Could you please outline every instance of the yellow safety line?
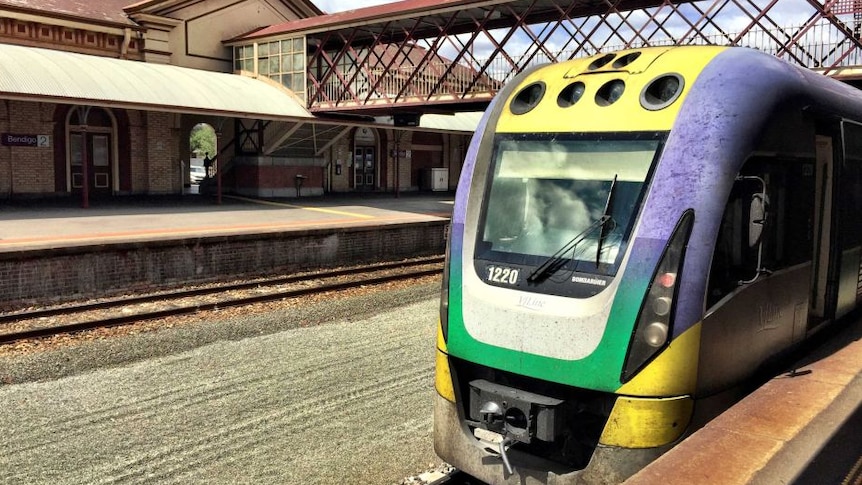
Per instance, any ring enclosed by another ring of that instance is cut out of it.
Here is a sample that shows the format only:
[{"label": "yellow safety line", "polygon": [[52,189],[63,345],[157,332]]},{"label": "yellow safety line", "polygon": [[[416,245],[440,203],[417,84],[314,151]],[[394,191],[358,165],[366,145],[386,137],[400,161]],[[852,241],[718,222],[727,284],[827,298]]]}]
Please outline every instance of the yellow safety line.
[{"label": "yellow safety line", "polygon": [[352,217],[367,219],[374,219],[376,216],[355,213],[330,209],[301,206],[277,202],[249,198],[231,195],[223,195],[223,197],[259,204],[300,209],[338,215],[344,215]]}]

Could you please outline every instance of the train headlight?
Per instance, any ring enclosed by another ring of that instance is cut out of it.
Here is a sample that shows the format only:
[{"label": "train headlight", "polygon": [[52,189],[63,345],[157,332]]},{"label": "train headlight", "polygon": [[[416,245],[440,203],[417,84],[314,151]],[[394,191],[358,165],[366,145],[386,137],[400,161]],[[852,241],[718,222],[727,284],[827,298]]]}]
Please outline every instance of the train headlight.
[{"label": "train headlight", "polygon": [[608,82],[601,86],[595,96],[595,102],[600,106],[609,106],[619,100],[622,96],[625,90],[625,85],[624,81],[617,79]]},{"label": "train headlight", "polygon": [[594,71],[603,67],[612,61],[617,55],[613,53],[609,53],[599,57],[592,61],[592,63],[586,68],[590,71]]},{"label": "train headlight", "polygon": [[577,81],[570,84],[563,89],[558,96],[557,101],[558,107],[565,108],[573,105],[579,101],[585,92],[585,85],[582,81]]},{"label": "train headlight", "polygon": [[661,297],[656,299],[653,303],[653,310],[656,315],[663,317],[669,314],[671,309],[672,303],[672,299],[669,297]]},{"label": "train headlight", "polygon": [[653,111],[661,110],[672,104],[679,98],[683,91],[685,84],[683,77],[675,73],[669,73],[660,76],[654,79],[647,84],[642,91],[640,97],[641,104],[645,109]]},{"label": "train headlight", "polygon": [[442,276],[442,283],[440,304],[440,308],[439,312],[441,331],[444,341],[448,341],[449,291],[450,250],[451,236],[452,229],[450,224],[446,232],[446,240],[444,264]]},{"label": "train headlight", "polygon": [[653,322],[644,329],[643,338],[648,345],[655,348],[661,347],[667,341],[668,331],[667,325],[661,322]]},{"label": "train headlight", "polygon": [[621,382],[627,382],[668,344],[673,322],[673,312],[685,251],[694,221],[694,211],[689,209],[681,217],[662,255],[640,310],[630,343],[621,377]]},{"label": "train headlight", "polygon": [[521,115],[528,112],[537,106],[544,96],[546,87],[545,83],[541,81],[536,81],[521,89],[514,97],[510,103],[509,107],[511,112],[516,115]]},{"label": "train headlight", "polygon": [[437,339],[437,346],[435,368],[435,387],[439,395],[445,399],[454,403],[456,399],[454,391],[454,387],[447,353],[449,304],[449,285],[450,251],[451,234],[452,228],[450,224],[446,232],[446,246],[442,282],[439,318],[439,329]]}]

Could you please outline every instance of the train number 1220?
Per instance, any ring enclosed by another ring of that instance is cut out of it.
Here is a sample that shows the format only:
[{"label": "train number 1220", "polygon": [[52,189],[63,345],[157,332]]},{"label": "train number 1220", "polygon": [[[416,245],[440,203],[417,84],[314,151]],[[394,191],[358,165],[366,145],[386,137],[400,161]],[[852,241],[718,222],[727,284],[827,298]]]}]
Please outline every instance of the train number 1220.
[{"label": "train number 1220", "polygon": [[487,266],[487,281],[495,283],[509,285],[515,285],[518,283],[519,275],[519,271],[518,269],[502,267],[491,265]]}]

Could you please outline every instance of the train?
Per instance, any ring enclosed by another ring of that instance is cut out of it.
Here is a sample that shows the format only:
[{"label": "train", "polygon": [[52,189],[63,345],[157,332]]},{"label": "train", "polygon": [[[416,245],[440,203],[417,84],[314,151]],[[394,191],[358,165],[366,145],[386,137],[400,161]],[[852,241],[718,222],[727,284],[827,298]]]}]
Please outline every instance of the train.
[{"label": "train", "polygon": [[827,327],[839,328],[862,296],[862,96],[855,87],[752,48],[723,46],[669,46],[625,50],[535,67],[520,74],[497,94],[485,112],[469,146],[457,188],[448,241],[436,342],[433,434],[436,453],[453,466],[489,484],[600,484],[622,482],[705,423],[716,409],[712,403]]}]

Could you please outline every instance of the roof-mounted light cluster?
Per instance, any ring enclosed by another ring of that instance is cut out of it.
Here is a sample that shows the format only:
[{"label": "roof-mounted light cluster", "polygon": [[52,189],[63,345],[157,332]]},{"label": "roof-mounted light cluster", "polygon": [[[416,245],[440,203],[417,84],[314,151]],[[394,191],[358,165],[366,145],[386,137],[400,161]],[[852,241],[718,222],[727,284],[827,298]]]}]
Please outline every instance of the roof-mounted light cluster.
[{"label": "roof-mounted light cluster", "polygon": [[587,71],[594,71],[603,67],[609,63],[615,58],[615,54],[606,54],[596,59],[588,66]]},{"label": "roof-mounted light cluster", "polygon": [[511,102],[510,107],[511,112],[517,115],[524,114],[536,107],[543,97],[546,89],[545,83],[538,81],[528,85],[519,91]]},{"label": "roof-mounted light cluster", "polygon": [[[655,78],[644,87],[640,94],[640,105],[651,112],[663,109],[674,103],[681,96],[684,86],[684,78],[678,73],[666,73]],[[536,81],[521,89],[510,102],[510,109],[513,114],[520,115],[529,112],[541,102],[547,90],[545,82]],[[624,79],[612,79],[599,86],[593,98],[596,104],[603,107],[610,106],[620,100],[627,88]],[[613,54],[605,54],[593,60],[587,68],[587,72],[596,71],[608,65],[614,70],[623,69],[641,56],[641,52],[635,51],[621,55]],[[567,108],[575,105],[582,99],[588,90],[588,85],[579,79],[567,85],[557,94],[557,105],[561,108]]]},{"label": "roof-mounted light cluster", "polygon": [[597,92],[595,98],[596,104],[600,106],[609,106],[613,104],[621,98],[625,90],[625,82],[621,80],[617,79],[608,82],[601,86]]},{"label": "roof-mounted light cluster", "polygon": [[654,79],[644,87],[641,93],[640,101],[642,106],[646,109],[656,111],[664,108],[668,106],[678,99],[683,90],[684,84],[684,80],[680,74],[673,73],[662,75]]},{"label": "roof-mounted light cluster", "polygon": [[620,69],[630,64],[640,57],[641,52],[636,51],[621,56],[614,61],[612,65],[613,69]]},{"label": "roof-mounted light cluster", "polygon": [[585,92],[585,84],[579,80],[570,84],[563,89],[558,96],[557,101],[558,107],[565,108],[573,105],[579,101]]}]

